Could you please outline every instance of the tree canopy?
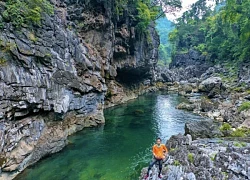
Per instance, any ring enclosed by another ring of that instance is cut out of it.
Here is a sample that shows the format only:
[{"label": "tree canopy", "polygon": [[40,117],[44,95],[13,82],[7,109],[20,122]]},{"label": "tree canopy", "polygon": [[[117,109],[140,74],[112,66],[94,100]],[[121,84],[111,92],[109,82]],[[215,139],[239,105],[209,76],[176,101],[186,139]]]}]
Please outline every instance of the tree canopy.
[{"label": "tree canopy", "polygon": [[137,27],[139,28],[137,29],[145,30],[149,24],[149,23],[158,19],[165,15],[165,13],[168,13],[173,12],[181,8],[181,1],[179,0],[161,0],[163,1],[155,0],[136,0],[136,2],[138,13],[138,17],[137,17],[139,22]]},{"label": "tree canopy", "polygon": [[159,34],[160,38],[159,56],[159,58],[158,63],[161,65],[168,65],[171,61],[171,56],[172,46],[170,42],[168,36],[170,32],[174,29],[174,24],[166,18],[164,17],[163,17],[159,19],[155,22],[157,23],[156,28]]},{"label": "tree canopy", "polygon": [[183,16],[177,20],[176,27],[170,34],[169,38],[173,45],[173,53],[180,52],[178,53],[185,52],[192,48],[197,50],[210,57],[211,60],[216,62],[231,61],[236,61],[240,62],[245,61],[249,61],[250,53],[250,0],[228,0],[225,2],[220,2],[220,5],[214,10],[206,6],[205,0],[199,0],[194,4],[193,4],[191,9],[183,14]]}]

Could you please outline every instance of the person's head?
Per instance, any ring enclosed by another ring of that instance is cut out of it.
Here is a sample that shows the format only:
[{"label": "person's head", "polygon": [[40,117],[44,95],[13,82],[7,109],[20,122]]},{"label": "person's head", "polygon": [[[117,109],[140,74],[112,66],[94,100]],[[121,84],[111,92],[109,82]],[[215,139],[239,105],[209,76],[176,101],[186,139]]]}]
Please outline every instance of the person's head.
[{"label": "person's head", "polygon": [[161,143],[161,138],[158,137],[156,140],[156,142],[159,146]]}]

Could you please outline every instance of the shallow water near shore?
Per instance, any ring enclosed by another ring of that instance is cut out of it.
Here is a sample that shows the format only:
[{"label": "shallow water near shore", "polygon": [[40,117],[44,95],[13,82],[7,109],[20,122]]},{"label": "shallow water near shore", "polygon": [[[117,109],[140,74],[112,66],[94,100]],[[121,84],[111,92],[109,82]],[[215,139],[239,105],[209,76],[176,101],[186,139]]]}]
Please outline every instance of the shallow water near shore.
[{"label": "shallow water near shore", "polygon": [[186,99],[182,97],[174,94],[149,94],[139,97],[138,99],[132,100],[124,104],[105,110],[106,125],[95,128],[87,128],[69,137],[69,144],[60,152],[44,159],[33,166],[28,168],[15,179],[18,180],[69,180],[137,180],[139,176],[142,167],[147,166],[152,157],[151,153],[151,149],[156,137],[161,137],[164,144],[171,135],[180,133],[184,133],[184,126],[187,121],[195,121],[205,119],[201,117],[185,111],[174,109],[177,105]]}]

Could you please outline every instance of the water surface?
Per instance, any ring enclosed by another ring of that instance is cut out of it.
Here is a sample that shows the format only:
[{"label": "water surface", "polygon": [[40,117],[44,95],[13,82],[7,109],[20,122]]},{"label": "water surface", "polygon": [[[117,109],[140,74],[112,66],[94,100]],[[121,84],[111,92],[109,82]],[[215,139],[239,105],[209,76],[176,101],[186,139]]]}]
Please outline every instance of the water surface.
[{"label": "water surface", "polygon": [[122,105],[105,110],[106,125],[99,127],[86,129],[69,137],[70,144],[60,152],[42,160],[35,165],[27,169],[15,179],[20,180],[108,180],[133,180],[138,178],[142,167],[147,166],[152,157],[151,152],[151,148],[156,137],[162,137],[164,144],[171,135],[179,133],[184,133],[184,122],[201,120],[203,118],[191,113],[175,109],[175,106],[186,100],[182,97],[177,95],[149,94],[138,98]]}]

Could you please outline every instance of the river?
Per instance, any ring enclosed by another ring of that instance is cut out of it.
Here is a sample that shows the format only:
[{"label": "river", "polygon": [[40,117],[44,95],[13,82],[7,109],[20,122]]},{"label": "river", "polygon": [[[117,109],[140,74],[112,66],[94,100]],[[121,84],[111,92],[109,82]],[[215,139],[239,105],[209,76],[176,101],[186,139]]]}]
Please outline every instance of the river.
[{"label": "river", "polygon": [[43,159],[33,166],[28,168],[17,177],[16,180],[133,180],[137,180],[139,176],[142,167],[146,167],[152,157],[151,153],[151,149],[156,137],[162,137],[164,144],[171,135],[179,133],[184,133],[184,124],[189,121],[197,121],[203,118],[191,113],[175,109],[175,106],[181,102],[185,101],[185,98],[174,94],[149,94],[140,97],[127,103],[105,110],[106,124],[100,127],[94,128],[87,128],[69,137],[69,145],[60,152]]}]

